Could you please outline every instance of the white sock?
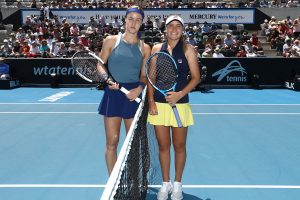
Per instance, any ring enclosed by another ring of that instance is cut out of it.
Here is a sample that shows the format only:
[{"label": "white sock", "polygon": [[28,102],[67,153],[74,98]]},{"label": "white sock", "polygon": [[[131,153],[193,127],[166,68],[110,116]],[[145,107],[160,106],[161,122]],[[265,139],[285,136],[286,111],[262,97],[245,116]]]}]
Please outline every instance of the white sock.
[{"label": "white sock", "polygon": [[168,192],[171,186],[171,182],[163,182],[162,185],[161,192]]},{"label": "white sock", "polygon": [[173,187],[173,191],[182,191],[182,183],[180,182],[175,181]]}]

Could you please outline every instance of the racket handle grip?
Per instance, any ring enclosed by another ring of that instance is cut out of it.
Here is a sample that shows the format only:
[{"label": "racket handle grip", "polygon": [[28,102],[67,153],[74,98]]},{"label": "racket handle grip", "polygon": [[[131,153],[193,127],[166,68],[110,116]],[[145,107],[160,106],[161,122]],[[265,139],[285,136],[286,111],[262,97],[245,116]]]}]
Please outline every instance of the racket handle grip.
[{"label": "racket handle grip", "polygon": [[[124,94],[128,94],[129,92],[127,89],[121,86],[120,88],[120,92],[121,90]],[[138,103],[142,102],[140,101],[142,100],[138,97],[134,100]]]},{"label": "racket handle grip", "polygon": [[176,106],[174,104],[172,107],[177,123],[177,124],[179,128],[183,127],[179,114]]}]

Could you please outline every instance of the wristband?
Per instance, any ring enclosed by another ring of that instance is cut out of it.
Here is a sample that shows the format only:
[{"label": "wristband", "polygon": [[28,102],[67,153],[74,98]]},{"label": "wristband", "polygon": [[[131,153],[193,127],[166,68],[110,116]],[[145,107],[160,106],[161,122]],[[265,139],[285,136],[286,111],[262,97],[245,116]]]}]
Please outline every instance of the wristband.
[{"label": "wristband", "polygon": [[142,87],[144,89],[146,85],[144,82],[139,82],[139,84],[138,85]]}]

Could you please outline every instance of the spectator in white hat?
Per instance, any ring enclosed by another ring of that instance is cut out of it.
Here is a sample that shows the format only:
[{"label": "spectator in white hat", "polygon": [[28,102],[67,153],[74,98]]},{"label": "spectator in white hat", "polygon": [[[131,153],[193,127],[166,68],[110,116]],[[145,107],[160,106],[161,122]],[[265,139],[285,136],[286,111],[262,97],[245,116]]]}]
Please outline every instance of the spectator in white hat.
[{"label": "spectator in white hat", "polygon": [[300,37],[300,19],[298,18],[294,20],[293,23],[292,27],[293,29],[293,37],[296,38]]},{"label": "spectator in white hat", "polygon": [[41,55],[40,52],[39,46],[38,46],[36,41],[34,41],[36,40],[32,41],[29,53],[29,57],[39,57]]},{"label": "spectator in white hat", "polygon": [[0,56],[7,57],[11,54],[12,50],[12,48],[10,44],[9,46],[9,41],[6,39],[4,39],[3,42],[3,44],[0,48]]},{"label": "spectator in white hat", "polygon": [[67,47],[66,47],[64,42],[60,42],[59,45],[59,50],[57,56],[62,57],[67,57],[68,51]]},{"label": "spectator in white hat", "polygon": [[275,16],[272,16],[269,22],[269,26],[270,24],[271,26],[274,21],[277,25],[277,20]]},{"label": "spectator in white hat", "polygon": [[72,57],[75,52],[76,54],[77,49],[76,45],[74,41],[72,41],[71,40],[70,45],[68,49],[68,56],[71,57]]},{"label": "spectator in white hat", "polygon": [[233,38],[231,33],[228,32],[226,35],[226,38],[224,40],[224,47],[226,48],[230,48],[236,44],[236,42]]},{"label": "spectator in white hat", "polygon": [[224,58],[225,57],[221,52],[221,50],[219,46],[217,46],[214,50],[214,52],[212,56],[214,58]]},{"label": "spectator in white hat", "polygon": [[52,43],[50,50],[50,56],[53,57],[57,57],[59,53],[60,48],[55,39],[54,40],[53,38]]},{"label": "spectator in white hat", "polygon": [[262,35],[267,36],[270,34],[270,26],[271,28],[270,24],[269,24],[267,19],[266,19],[263,21],[265,22],[260,25],[262,31]]},{"label": "spectator in white hat", "polygon": [[153,23],[153,28],[160,29],[161,25],[160,18],[159,17],[155,17],[155,19]]}]

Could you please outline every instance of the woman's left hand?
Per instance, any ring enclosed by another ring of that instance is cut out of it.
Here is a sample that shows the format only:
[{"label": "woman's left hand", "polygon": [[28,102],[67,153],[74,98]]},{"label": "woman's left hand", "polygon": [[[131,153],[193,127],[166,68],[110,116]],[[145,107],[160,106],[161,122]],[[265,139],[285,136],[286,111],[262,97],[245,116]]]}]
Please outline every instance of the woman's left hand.
[{"label": "woman's left hand", "polygon": [[175,105],[182,97],[181,91],[177,92],[167,92],[167,96],[165,98],[167,103],[169,103],[171,105]]},{"label": "woman's left hand", "polygon": [[140,94],[142,92],[142,88],[140,87],[136,87],[138,88],[131,89],[127,95],[126,94],[127,98],[131,101],[134,101]]}]

